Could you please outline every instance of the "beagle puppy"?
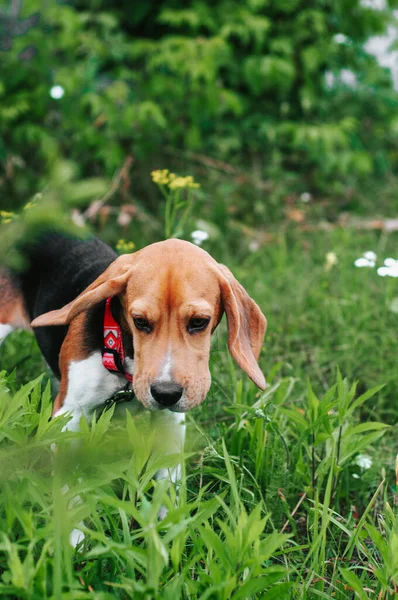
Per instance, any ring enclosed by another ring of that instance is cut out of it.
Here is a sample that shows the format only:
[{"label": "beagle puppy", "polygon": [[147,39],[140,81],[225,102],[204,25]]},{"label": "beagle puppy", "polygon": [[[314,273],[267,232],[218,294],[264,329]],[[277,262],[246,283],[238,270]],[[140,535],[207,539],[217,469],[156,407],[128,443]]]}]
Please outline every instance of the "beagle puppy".
[{"label": "beagle puppy", "polygon": [[[260,389],[265,389],[266,382],[257,362],[266,329],[266,320],[260,309],[226,267],[218,263],[204,250],[186,241],[174,239],[152,244],[132,254],[117,256],[111,248],[97,238],[79,239],[49,231],[34,243],[26,245],[23,251],[26,265],[22,272],[14,273],[3,269],[0,274],[0,340],[15,328],[33,328],[41,352],[61,384],[54,405],[53,416],[68,412],[71,418],[66,428],[77,431],[82,416],[88,418],[114,394],[128,385],[132,386],[137,402],[154,413],[154,417],[175,430],[169,437],[173,446],[167,451],[172,453],[180,451],[184,441],[184,429],[181,425],[185,413],[203,402],[211,384],[209,368],[210,338],[225,311],[228,325],[228,347],[234,359]],[[118,367],[106,365],[104,357],[111,347],[103,348],[107,317],[120,333]],[[179,469],[172,478],[178,478]]]}]

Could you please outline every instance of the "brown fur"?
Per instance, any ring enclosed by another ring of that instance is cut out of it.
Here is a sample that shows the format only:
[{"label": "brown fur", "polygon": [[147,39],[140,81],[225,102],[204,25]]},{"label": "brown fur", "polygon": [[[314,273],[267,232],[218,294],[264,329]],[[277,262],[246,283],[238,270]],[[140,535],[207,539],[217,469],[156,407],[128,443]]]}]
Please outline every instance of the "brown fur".
[{"label": "brown fur", "polygon": [[72,321],[69,327],[68,332],[63,343],[59,359],[59,364],[61,375],[59,392],[55,400],[52,414],[54,416],[59,409],[63,406],[68,389],[68,374],[69,366],[72,361],[77,361],[84,360],[86,358],[84,335],[84,326],[85,314],[81,313]]},{"label": "brown fur", "polygon": [[0,270],[0,324],[8,324],[15,328],[19,328],[30,329],[30,321],[25,309],[22,295],[16,284],[14,283],[10,274],[4,270]]}]

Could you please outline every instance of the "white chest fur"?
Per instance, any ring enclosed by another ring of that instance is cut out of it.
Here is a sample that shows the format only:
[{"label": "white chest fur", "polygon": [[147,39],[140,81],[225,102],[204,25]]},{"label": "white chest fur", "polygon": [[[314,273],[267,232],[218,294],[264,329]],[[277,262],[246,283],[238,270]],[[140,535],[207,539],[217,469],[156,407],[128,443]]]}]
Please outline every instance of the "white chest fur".
[{"label": "white chest fur", "polygon": [[[73,431],[78,430],[80,420],[83,415],[87,418],[109,398],[116,392],[124,387],[126,383],[126,379],[121,375],[109,372],[102,364],[101,352],[95,352],[87,358],[81,361],[72,361],[69,366],[68,375],[68,384],[67,393],[63,405],[57,412],[55,416],[69,412],[72,416],[71,421],[67,424],[66,429]],[[129,364],[129,372],[131,369],[131,364]]]}]

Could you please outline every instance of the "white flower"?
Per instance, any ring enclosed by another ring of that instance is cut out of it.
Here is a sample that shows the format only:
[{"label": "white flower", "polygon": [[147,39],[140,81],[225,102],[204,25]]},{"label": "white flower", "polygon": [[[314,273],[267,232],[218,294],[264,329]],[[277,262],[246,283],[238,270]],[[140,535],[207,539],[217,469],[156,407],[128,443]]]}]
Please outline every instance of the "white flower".
[{"label": "white flower", "polygon": [[360,0],[360,4],[364,7],[370,8],[374,10],[384,10],[386,6],[386,4],[385,0]]},{"label": "white flower", "polygon": [[57,100],[62,98],[63,97],[65,92],[63,87],[59,85],[54,85],[50,90],[50,95],[52,98]]},{"label": "white flower", "polygon": [[348,69],[341,69],[340,74],[340,78],[341,82],[352,88],[355,88],[357,83],[357,79],[356,74],[352,71]]},{"label": "white flower", "polygon": [[325,74],[325,80],[326,86],[328,89],[332,88],[335,82],[335,78],[336,80],[334,73],[330,71],[326,71]]},{"label": "white flower", "polygon": [[311,201],[312,197],[312,196],[309,192],[305,192],[300,195],[300,201],[304,203],[307,203]]},{"label": "white flower", "polygon": [[346,43],[348,40],[347,36],[341,33],[339,33],[335,35],[334,38],[333,38],[336,43],[341,44]]},{"label": "white flower", "polygon": [[368,470],[372,465],[372,459],[369,455],[363,454],[359,454],[356,458],[355,463],[363,470]]},{"label": "white flower", "polygon": [[373,251],[367,251],[362,254],[362,256],[358,259],[354,263],[356,267],[368,267],[372,268],[375,267],[377,256]]},{"label": "white flower", "polygon": [[196,230],[191,233],[191,236],[193,243],[200,246],[203,242],[209,238],[209,234],[205,231],[201,230]]},{"label": "white flower", "polygon": [[396,260],[392,258],[386,258],[384,262],[384,266],[380,267],[377,271],[378,275],[383,277],[387,276],[391,277],[398,278],[398,260]]},{"label": "white flower", "polygon": [[398,265],[397,263],[394,267],[390,268],[388,275],[391,277],[398,278]]},{"label": "white flower", "polygon": [[353,478],[357,479],[361,478],[360,477],[358,474],[354,473],[352,475]]},{"label": "white flower", "polygon": [[249,244],[249,249],[251,252],[255,252],[259,249],[260,245],[258,241],[256,240],[252,240]]},{"label": "white flower", "polygon": [[357,79],[356,74],[352,71],[348,69],[342,69],[336,74],[330,71],[325,71],[325,83],[327,88],[330,89],[340,82],[354,89],[357,85]]},{"label": "white flower", "polygon": [[372,261],[369,261],[369,260],[363,257],[356,259],[355,263],[355,266],[360,268],[365,267],[374,267],[375,265],[376,264]]},{"label": "white flower", "polygon": [[123,211],[123,209],[119,214],[117,219],[117,223],[122,227],[127,227],[130,223],[132,219],[132,216],[127,211]]}]

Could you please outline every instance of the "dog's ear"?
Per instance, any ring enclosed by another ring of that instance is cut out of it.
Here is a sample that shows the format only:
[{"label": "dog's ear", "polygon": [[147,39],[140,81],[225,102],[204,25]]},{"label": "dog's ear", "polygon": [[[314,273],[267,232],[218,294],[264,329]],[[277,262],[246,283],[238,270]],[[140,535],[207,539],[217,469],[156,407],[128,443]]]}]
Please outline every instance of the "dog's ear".
[{"label": "dog's ear", "polygon": [[218,265],[221,300],[227,318],[228,330],[228,346],[231,354],[237,363],[260,389],[266,389],[266,382],[257,362],[263,342],[267,324],[267,320],[258,306],[232,274],[225,265]]},{"label": "dog's ear", "polygon": [[51,311],[43,314],[34,319],[31,324],[32,327],[36,327],[58,325],[68,325],[74,317],[108,297],[113,297],[123,291],[133,268],[134,259],[132,255],[127,254],[119,257],[89,286],[75,299],[60,309]]}]

